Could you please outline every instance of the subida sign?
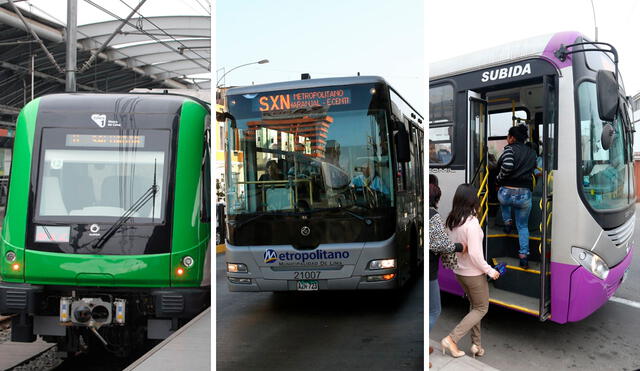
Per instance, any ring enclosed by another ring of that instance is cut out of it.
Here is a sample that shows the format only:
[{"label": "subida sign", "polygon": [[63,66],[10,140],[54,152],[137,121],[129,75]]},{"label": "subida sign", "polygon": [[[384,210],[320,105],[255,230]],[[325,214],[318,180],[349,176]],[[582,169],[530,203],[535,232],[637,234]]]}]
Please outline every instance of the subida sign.
[{"label": "subida sign", "polygon": [[492,70],[483,72],[482,75],[481,82],[493,81],[498,80],[515,77],[527,75],[531,75],[531,68],[530,63],[527,63],[523,65],[518,65],[507,67],[499,68]]}]

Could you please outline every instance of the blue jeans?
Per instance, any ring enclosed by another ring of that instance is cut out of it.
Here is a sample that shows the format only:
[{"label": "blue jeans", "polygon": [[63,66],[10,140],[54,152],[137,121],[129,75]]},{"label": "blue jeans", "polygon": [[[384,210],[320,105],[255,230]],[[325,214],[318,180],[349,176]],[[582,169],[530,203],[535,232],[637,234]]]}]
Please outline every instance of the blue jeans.
[{"label": "blue jeans", "polygon": [[498,194],[498,199],[501,205],[501,211],[504,222],[508,224],[511,223],[511,210],[513,207],[515,214],[515,220],[519,236],[519,246],[520,244],[519,254],[529,255],[529,236],[528,221],[532,205],[532,192],[527,188],[512,188],[500,187]]},{"label": "blue jeans", "polygon": [[441,303],[439,286],[437,278],[436,280],[430,280],[429,283],[429,332],[433,329],[436,321],[440,315],[441,311]]}]

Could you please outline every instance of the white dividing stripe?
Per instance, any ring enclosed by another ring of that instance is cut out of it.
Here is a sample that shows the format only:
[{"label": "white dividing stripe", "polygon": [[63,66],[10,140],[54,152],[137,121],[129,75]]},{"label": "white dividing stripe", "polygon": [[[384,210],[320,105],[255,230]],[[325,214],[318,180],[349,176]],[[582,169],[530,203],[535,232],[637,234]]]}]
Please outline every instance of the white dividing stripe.
[{"label": "white dividing stripe", "polygon": [[640,302],[638,302],[626,299],[613,296],[608,300],[612,301],[627,305],[635,308],[640,309]]}]

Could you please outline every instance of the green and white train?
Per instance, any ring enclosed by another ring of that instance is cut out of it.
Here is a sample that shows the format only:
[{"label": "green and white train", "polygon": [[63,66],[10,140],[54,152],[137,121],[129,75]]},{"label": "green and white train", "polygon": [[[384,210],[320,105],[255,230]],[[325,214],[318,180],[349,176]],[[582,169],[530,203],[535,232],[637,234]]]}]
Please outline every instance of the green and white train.
[{"label": "green and white train", "polygon": [[31,342],[40,334],[46,341],[57,342],[59,351],[76,352],[100,342],[119,354],[146,338],[162,339],[210,304],[210,249],[209,108],[207,104],[189,97],[163,94],[56,94],[35,99],[22,109],[17,122],[8,200],[0,244],[0,314],[12,314],[12,341]]}]

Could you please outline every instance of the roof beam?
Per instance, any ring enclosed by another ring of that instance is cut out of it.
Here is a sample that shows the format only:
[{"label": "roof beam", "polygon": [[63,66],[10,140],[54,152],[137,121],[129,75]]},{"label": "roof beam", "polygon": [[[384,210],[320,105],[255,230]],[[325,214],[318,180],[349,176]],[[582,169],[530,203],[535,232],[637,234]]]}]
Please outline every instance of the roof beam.
[{"label": "roof beam", "polygon": [[33,38],[37,41],[41,48],[47,56],[50,61],[56,68],[60,73],[66,72],[59,65],[53,56],[46,47],[43,42],[35,31],[31,27],[30,23],[28,23],[12,0],[8,0],[10,4],[24,25],[26,30],[31,34]]},{"label": "roof beam", "polygon": [[0,105],[0,112],[1,114],[18,115],[20,111],[20,108],[15,107],[6,105]]},{"label": "roof beam", "polygon": [[[30,73],[31,72],[29,68],[24,67],[3,61],[0,61],[0,67],[8,69],[15,71],[24,72]],[[58,82],[63,85],[67,85],[65,79],[54,76],[38,71],[34,71],[34,76],[41,78],[50,80]],[[100,92],[100,90],[83,84],[78,84],[78,87],[88,91],[96,91]]]},{"label": "roof beam", "polygon": [[92,53],[91,57],[87,60],[79,70],[80,73],[86,71],[91,65],[95,60],[99,54],[103,52],[107,47],[108,45],[113,39],[136,13],[141,6],[147,1],[145,0],[140,0],[138,4],[132,11],[120,24],[102,44],[98,50]]}]

